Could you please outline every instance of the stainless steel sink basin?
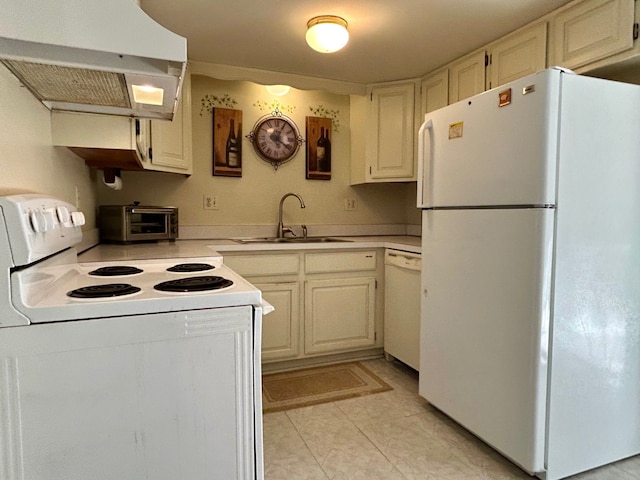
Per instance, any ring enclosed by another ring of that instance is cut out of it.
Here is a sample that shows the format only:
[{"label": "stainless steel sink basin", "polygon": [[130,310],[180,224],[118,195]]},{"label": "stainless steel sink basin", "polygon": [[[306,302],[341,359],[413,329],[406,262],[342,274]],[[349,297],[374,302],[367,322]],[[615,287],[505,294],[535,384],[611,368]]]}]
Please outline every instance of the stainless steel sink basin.
[{"label": "stainless steel sink basin", "polygon": [[268,237],[264,237],[262,238],[243,238],[231,239],[235,242],[243,244],[257,244],[292,243],[319,243],[342,242],[350,242],[351,240],[334,237],[288,237],[284,238]]}]

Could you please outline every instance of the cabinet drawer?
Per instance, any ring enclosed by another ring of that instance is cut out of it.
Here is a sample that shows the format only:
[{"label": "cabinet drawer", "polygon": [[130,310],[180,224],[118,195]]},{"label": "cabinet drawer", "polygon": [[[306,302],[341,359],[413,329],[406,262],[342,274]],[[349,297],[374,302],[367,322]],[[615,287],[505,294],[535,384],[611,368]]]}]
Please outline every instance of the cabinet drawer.
[{"label": "cabinet drawer", "polygon": [[224,264],[241,275],[245,276],[256,275],[264,276],[269,275],[286,275],[290,274],[297,275],[299,271],[300,263],[300,258],[298,254],[278,254],[274,255],[224,255]]},{"label": "cabinet drawer", "polygon": [[305,256],[305,273],[347,272],[353,271],[376,270],[376,251],[354,251],[352,252],[342,252],[310,253]]}]

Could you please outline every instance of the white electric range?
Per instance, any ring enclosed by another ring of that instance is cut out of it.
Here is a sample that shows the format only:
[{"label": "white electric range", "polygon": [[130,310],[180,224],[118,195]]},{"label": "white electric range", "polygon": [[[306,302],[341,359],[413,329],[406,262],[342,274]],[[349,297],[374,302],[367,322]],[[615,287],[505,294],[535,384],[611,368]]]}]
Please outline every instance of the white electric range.
[{"label": "white electric range", "polygon": [[72,205],[51,197],[33,194],[0,195],[0,366],[0,458],[0,479],[131,479],[263,479],[260,348],[262,314],[270,309],[262,300],[261,292],[223,264],[222,256],[169,259],[150,259],[121,262],[78,263],[74,246],[81,240],[84,217]]}]

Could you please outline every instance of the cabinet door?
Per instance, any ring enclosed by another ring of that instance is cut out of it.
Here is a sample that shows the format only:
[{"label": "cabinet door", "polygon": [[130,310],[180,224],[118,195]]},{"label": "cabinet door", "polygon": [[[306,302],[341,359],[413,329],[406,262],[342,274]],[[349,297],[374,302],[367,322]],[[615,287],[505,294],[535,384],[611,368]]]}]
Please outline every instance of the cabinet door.
[{"label": "cabinet door", "polygon": [[547,23],[541,23],[506,38],[493,45],[490,51],[490,71],[488,89],[501,85],[544,69],[546,65],[546,47]]},{"label": "cabinet door", "polygon": [[190,77],[188,74],[183,83],[182,97],[173,121],[165,121],[155,120],[151,121],[151,138],[152,148],[149,169],[189,174],[192,172],[191,105],[191,96]]},{"label": "cabinet door", "polygon": [[262,334],[262,362],[298,357],[299,352],[299,344],[300,302],[298,282],[264,283],[255,282],[254,285],[261,290],[266,301],[275,307],[276,309],[263,319]]},{"label": "cabinet door", "polygon": [[448,69],[428,75],[421,80],[421,116],[420,121],[422,122],[424,115],[429,112],[433,111],[448,105],[449,73]]},{"label": "cabinet door", "polygon": [[634,0],[586,0],[562,11],[552,18],[550,39],[551,43],[549,65],[557,65],[569,68],[576,68],[609,56],[633,48]]},{"label": "cabinet door", "polygon": [[371,129],[369,133],[371,152],[371,163],[368,177],[374,181],[387,180],[395,181],[402,180],[414,180],[414,148],[415,82],[373,87],[371,96],[372,102]]},{"label": "cabinet door", "polygon": [[483,92],[485,88],[485,62],[486,54],[484,50],[481,50],[465,57],[449,66],[449,103],[453,103],[463,99],[468,98],[476,94]]},{"label": "cabinet door", "polygon": [[305,354],[323,353],[374,346],[376,341],[375,326],[375,277],[361,277],[357,278],[327,279],[314,279],[306,281],[305,292]]}]

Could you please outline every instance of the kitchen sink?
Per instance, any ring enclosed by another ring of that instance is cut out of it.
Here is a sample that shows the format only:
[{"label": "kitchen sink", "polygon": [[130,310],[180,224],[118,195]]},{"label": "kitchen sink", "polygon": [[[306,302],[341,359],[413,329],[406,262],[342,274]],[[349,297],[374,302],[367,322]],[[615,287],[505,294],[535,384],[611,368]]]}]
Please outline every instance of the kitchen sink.
[{"label": "kitchen sink", "polygon": [[333,237],[287,237],[283,238],[271,237],[264,237],[262,238],[243,238],[231,239],[235,242],[245,244],[258,244],[262,243],[266,244],[283,243],[319,243],[342,242],[350,242],[351,240]]},{"label": "kitchen sink", "polygon": [[286,243],[312,243],[319,242],[317,243],[338,242],[351,242],[351,240],[333,237],[288,237],[286,238],[282,238],[277,240]]}]

